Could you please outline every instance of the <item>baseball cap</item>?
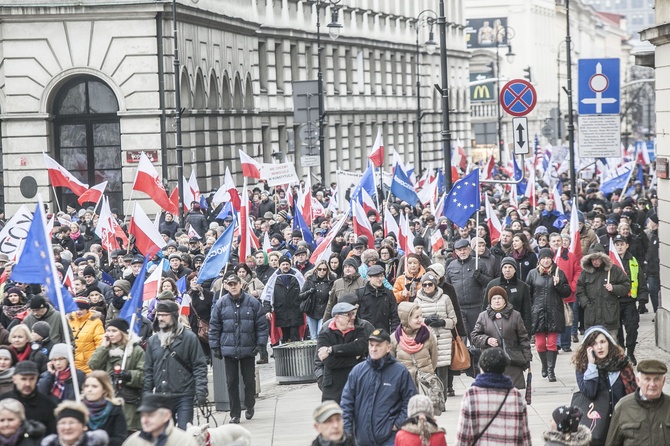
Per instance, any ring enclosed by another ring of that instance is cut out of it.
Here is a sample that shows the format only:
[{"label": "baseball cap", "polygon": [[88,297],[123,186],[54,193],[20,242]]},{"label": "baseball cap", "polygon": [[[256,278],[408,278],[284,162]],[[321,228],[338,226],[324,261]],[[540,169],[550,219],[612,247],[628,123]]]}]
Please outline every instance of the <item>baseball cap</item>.
[{"label": "baseball cap", "polygon": [[387,342],[391,342],[391,339],[389,334],[386,330],[382,329],[375,329],[370,335],[368,339],[380,342],[386,341]]}]

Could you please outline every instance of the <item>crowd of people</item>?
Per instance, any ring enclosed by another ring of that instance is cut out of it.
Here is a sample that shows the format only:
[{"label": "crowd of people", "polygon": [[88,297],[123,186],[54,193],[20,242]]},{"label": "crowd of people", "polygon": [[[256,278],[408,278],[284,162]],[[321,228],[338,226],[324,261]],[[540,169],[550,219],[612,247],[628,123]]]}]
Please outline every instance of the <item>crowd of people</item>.
[{"label": "crowd of people", "polygon": [[[444,445],[444,433],[434,421],[456,395],[453,377],[465,372],[476,380],[461,400],[457,444],[530,444],[524,388],[527,372],[536,352],[543,378],[555,383],[558,354],[574,352],[575,382],[584,401],[602,405],[600,428],[584,432],[580,400],[553,413],[554,430],[545,434],[548,444],[629,444],[631,438],[648,437],[653,445],[669,434],[652,427],[670,421],[670,410],[661,391],[666,367],[656,361],[637,362],[635,355],[640,313],[657,310],[660,282],[657,198],[655,191],[636,184],[631,196],[603,196],[594,181],[574,198],[567,189],[560,198],[567,215],[558,212],[549,189],[538,189],[535,203],[511,200],[504,187],[482,186],[482,210],[462,228],[450,227],[446,217],[431,214],[431,208],[390,199],[384,204],[397,225],[401,213],[409,221],[410,235],[388,232],[378,209],[366,213],[373,237],[357,234],[349,215],[335,209],[337,187],[312,189],[318,215],[310,216],[314,244],[292,220],[300,186],[287,191],[259,186],[249,190],[251,229],[259,240],[269,242],[240,259],[240,237],[233,238],[228,264],[215,279],[197,280],[213,244],[236,219],[193,201],[181,225],[170,212],[160,215],[159,229],[166,246],[146,261],[146,276],[165,264],[155,298],[146,301],[135,331],[119,316],[146,260],[133,244],[107,252],[94,232],[98,216],[92,208],[78,209],[73,203],[58,213],[52,239],[56,267],[64,280],[72,270],[71,290],[78,310],[67,315],[65,324],[39,285],[12,281],[10,257],[0,253],[2,303],[0,317],[0,416],[16,417],[15,429],[0,430],[0,442],[8,446],[26,443],[79,445],[156,443],[166,436],[183,439],[182,431],[193,419],[195,406],[208,404],[208,367],[215,361],[222,361],[230,403],[230,423],[240,424],[243,404],[247,421],[255,417],[255,366],[267,364],[275,346],[310,339],[316,342],[314,369],[323,403],[314,413],[318,445]],[[469,345],[470,369],[451,367],[455,341]],[[488,200],[504,225],[497,235],[486,222],[484,200]],[[578,213],[580,254],[570,247],[575,237],[567,223],[572,212]],[[322,256],[313,253],[343,217],[345,221]],[[655,415],[635,425],[625,422],[644,409]]]}]

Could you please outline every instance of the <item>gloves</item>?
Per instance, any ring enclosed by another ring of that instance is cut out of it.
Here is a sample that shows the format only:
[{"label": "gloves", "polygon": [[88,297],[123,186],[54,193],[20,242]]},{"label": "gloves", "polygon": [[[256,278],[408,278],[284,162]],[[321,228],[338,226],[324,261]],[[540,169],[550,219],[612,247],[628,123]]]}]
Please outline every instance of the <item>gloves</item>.
[{"label": "gloves", "polygon": [[216,349],[217,350],[212,350],[212,356],[217,359],[221,360],[222,358],[222,352],[221,354],[220,350]]},{"label": "gloves", "polygon": [[126,370],[119,372],[119,379],[124,382],[129,382],[132,378],[131,372]]},{"label": "gloves", "polygon": [[262,351],[262,347],[264,346],[258,345],[254,348],[252,354],[254,357],[259,353]]},{"label": "gloves", "polygon": [[197,394],[196,397],[197,403],[199,406],[203,406],[207,404],[207,396],[203,394]]},{"label": "gloves", "polygon": [[434,323],[438,320],[438,318],[437,314],[432,314],[424,318],[424,323],[427,325],[432,327]]},{"label": "gloves", "polygon": [[481,271],[479,270],[475,270],[473,274],[473,276],[475,279],[479,279],[481,276]]},{"label": "gloves", "polygon": [[435,327],[445,327],[446,325],[446,321],[443,319],[436,319],[433,324],[432,326]]}]

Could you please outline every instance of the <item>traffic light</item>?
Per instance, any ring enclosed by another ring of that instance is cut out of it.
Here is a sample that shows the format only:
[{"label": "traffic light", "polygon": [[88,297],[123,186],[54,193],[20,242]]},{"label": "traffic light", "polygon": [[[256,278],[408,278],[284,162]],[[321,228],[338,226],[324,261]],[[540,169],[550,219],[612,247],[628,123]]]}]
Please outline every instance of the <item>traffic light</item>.
[{"label": "traffic light", "polygon": [[532,80],[531,67],[529,66],[525,68],[524,69],[524,78],[530,82],[532,82]]}]

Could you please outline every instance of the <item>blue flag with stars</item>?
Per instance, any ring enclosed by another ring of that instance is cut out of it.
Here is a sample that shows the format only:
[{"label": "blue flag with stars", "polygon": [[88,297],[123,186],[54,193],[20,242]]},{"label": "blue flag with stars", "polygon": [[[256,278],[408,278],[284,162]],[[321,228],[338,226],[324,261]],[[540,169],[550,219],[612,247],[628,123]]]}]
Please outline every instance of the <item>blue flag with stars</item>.
[{"label": "blue flag with stars", "polygon": [[480,209],[479,169],[475,169],[469,174],[454,184],[451,190],[445,199],[444,215],[458,226],[462,228],[465,227],[470,217]]},{"label": "blue flag with stars", "polygon": [[316,246],[315,242],[314,237],[297,206],[295,208],[295,215],[293,223],[293,229],[298,230],[302,233],[303,239],[311,248],[309,249],[313,250]]},{"label": "blue flag with stars", "polygon": [[[11,280],[17,282],[43,285],[46,297],[59,310],[69,313],[78,309],[71,295],[60,282],[55,274],[55,263],[53,258],[51,240],[47,235],[42,203],[40,199],[26,238],[23,250],[17,264],[12,268]],[[63,309],[59,304],[56,287],[60,288],[63,301]]]},{"label": "blue flag with stars", "polygon": [[141,312],[143,305],[143,298],[144,284],[146,276],[147,265],[149,258],[145,256],[141,270],[136,278],[130,291],[128,300],[126,301],[119,314],[119,318],[124,318],[130,325],[131,323],[133,314],[135,314],[136,318],[133,330],[138,335],[142,325]]}]

